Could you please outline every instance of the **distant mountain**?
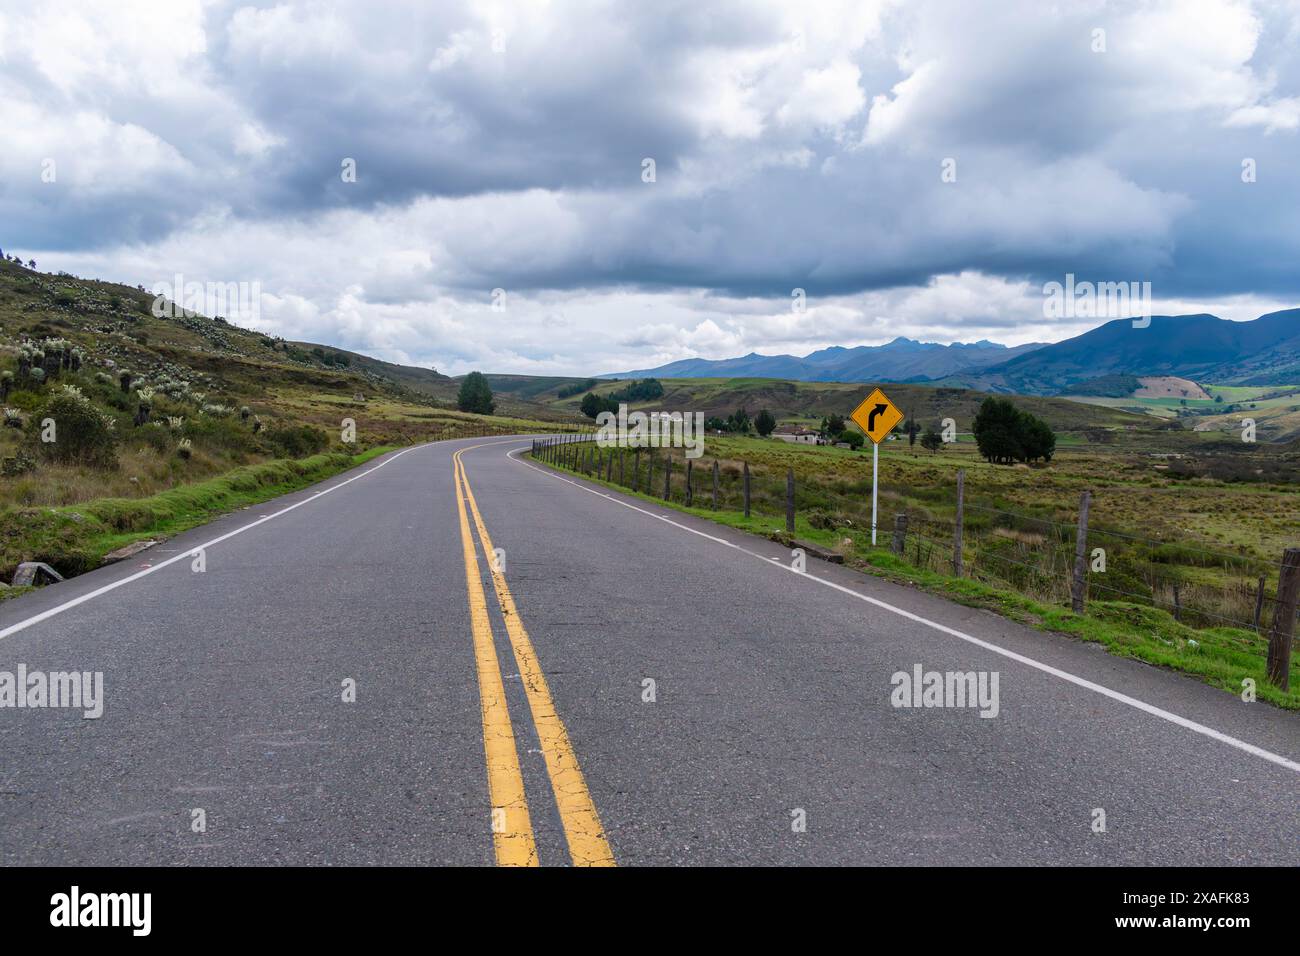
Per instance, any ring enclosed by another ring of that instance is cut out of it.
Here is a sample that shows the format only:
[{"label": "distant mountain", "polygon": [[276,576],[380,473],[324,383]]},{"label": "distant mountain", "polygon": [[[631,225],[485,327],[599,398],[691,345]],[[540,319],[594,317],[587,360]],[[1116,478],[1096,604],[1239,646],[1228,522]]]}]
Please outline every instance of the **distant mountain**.
[{"label": "distant mountain", "polygon": [[758,378],[832,382],[878,381],[895,382],[918,382],[994,365],[1043,347],[1040,342],[1010,348],[984,340],[975,343],[944,345],[920,342],[900,337],[884,345],[847,348],[836,345],[804,356],[751,354],[741,357],[721,360],[685,359],[655,368],[608,374],[601,377],[628,377],[691,378],[701,377]]},{"label": "distant mountain", "polygon": [[1207,314],[1152,317],[1149,327],[1135,327],[1132,319],[1116,319],[1081,335],[978,369],[966,369],[943,378],[942,384],[987,390],[1044,395],[1066,394],[1079,385],[1108,376],[1174,376],[1223,385],[1286,385],[1300,383],[1300,308],[1267,314],[1249,322],[1233,322]]}]

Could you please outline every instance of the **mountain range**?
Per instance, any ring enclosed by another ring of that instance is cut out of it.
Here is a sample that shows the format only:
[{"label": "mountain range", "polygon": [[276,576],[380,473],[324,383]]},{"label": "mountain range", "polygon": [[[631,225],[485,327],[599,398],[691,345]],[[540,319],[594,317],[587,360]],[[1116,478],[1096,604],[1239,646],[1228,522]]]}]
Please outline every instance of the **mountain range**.
[{"label": "mountain range", "polygon": [[1043,347],[1041,343],[1009,347],[984,340],[975,343],[943,345],[899,337],[881,346],[829,347],[802,356],[750,354],[742,357],[721,360],[685,359],[652,369],[637,370],[607,377],[751,377],[830,382],[883,381],[907,382],[933,379],[966,370],[994,365]]},{"label": "mountain range", "polygon": [[1073,338],[1050,344],[1034,343],[1010,348],[986,341],[943,345],[898,338],[882,346],[832,347],[801,356],[752,354],[727,360],[686,359],[655,368],[623,373],[617,377],[767,377],[807,381],[928,383],[998,392],[1045,395],[1069,394],[1093,380],[1112,375],[1169,375],[1224,385],[1270,386],[1300,383],[1300,308],[1263,315],[1250,322],[1232,322],[1209,314],[1151,317],[1149,325],[1135,325],[1133,319],[1116,319]]}]

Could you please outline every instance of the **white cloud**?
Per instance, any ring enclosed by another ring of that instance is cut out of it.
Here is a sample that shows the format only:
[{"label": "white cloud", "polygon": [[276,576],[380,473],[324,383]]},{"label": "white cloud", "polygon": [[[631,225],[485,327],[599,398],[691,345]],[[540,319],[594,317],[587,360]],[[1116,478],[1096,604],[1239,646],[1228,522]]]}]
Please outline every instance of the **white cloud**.
[{"label": "white cloud", "polygon": [[[3,243],[54,268],[145,283],[174,274],[263,284],[266,329],[455,370],[587,372],[644,366],[683,357],[877,343],[896,337],[1020,342],[1064,336],[1080,329],[1042,327],[1036,290],[1047,276],[1153,281],[1157,298],[1190,310],[1270,308],[1300,293],[1300,240],[1293,219],[1300,181],[1290,175],[1300,128],[1300,56],[1297,7],[1224,0],[1198,2],[1195,17],[1174,1],[1109,3],[775,2],[645,7],[567,2],[427,5],[384,0],[362,6],[288,2],[258,8],[234,1],[11,7],[0,15]],[[1241,157],[1258,159],[1259,182],[1240,182]],[[505,316],[486,307],[496,286],[510,295]],[[790,312],[790,288],[808,290],[808,312]],[[40,183],[40,162],[58,160],[58,184]],[[340,181],[341,158],[357,158],[358,182]],[[658,161],[658,182],[640,182],[644,156]],[[957,160],[957,182],[940,182],[941,160]],[[1106,53],[1091,52],[1093,29],[1106,29]]]}]

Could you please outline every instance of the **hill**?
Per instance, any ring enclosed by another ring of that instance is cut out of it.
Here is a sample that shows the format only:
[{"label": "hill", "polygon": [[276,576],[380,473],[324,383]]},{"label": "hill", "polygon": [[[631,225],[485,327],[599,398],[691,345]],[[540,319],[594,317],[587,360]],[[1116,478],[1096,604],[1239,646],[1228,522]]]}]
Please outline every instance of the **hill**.
[{"label": "hill", "polygon": [[1300,308],[1267,314],[1249,322],[1232,322],[1207,314],[1151,317],[1150,327],[1135,327],[1132,319],[1117,319],[1075,337],[973,372],[969,370],[944,378],[942,384],[1024,394],[1054,395],[1077,391],[1079,385],[1110,376],[1174,376],[1200,382],[1245,386],[1285,385],[1300,382]]},{"label": "hill", "polygon": [[[0,423],[0,573],[6,580],[19,560],[42,560],[69,574],[93,565],[100,554],[143,530],[167,535],[188,522],[324,477],[380,449],[472,430],[530,428],[540,413],[554,419],[570,416],[505,396],[495,417],[470,416],[455,410],[456,381],[431,369],[400,366],[337,348],[285,340],[233,325],[220,318],[181,312],[170,318],[152,314],[154,296],[138,287],[42,273],[5,260],[0,263]],[[515,410],[529,412],[526,422],[511,416]]]},{"label": "hill", "polygon": [[832,347],[803,356],[754,354],[725,360],[687,359],[654,368],[620,373],[620,377],[694,378],[755,377],[824,382],[926,382],[939,386],[1043,396],[1068,394],[1119,397],[1132,393],[1129,384],[1134,378],[1177,378],[1235,386],[1283,386],[1300,382],[1300,308],[1267,314],[1249,322],[1233,322],[1208,314],[1152,317],[1148,327],[1135,327],[1132,319],[1118,319],[1053,345],[1036,343],[1010,348],[986,341],[942,345],[898,338],[882,346]]},{"label": "hill", "polygon": [[[782,423],[816,423],[829,414],[848,415],[869,391],[871,383],[792,382],[760,378],[661,378],[665,395],[651,402],[634,403],[629,407],[702,412],[708,417],[723,417],[742,407],[752,415],[765,407]],[[1157,429],[1161,424],[1149,416],[1052,397],[1029,396],[1017,399],[1017,404],[1043,418],[1056,429],[1067,432],[1141,430]],[[914,414],[921,423],[935,422],[951,417],[964,432],[987,393],[952,387],[935,387],[925,383],[884,383],[891,399],[907,414]],[[576,414],[585,392],[565,398],[550,396],[551,407]],[[591,390],[602,397],[626,386],[625,382],[600,382]]]},{"label": "hill", "polygon": [[1011,348],[983,340],[977,343],[944,345],[920,342],[900,337],[884,345],[847,348],[834,346],[801,356],[751,354],[741,357],[722,360],[686,359],[655,368],[619,373],[618,377],[694,378],[745,377],[779,378],[800,381],[845,382],[879,381],[905,382],[935,379],[962,370],[976,369],[1006,361],[1010,357],[1028,353],[1043,346],[1036,343]]}]

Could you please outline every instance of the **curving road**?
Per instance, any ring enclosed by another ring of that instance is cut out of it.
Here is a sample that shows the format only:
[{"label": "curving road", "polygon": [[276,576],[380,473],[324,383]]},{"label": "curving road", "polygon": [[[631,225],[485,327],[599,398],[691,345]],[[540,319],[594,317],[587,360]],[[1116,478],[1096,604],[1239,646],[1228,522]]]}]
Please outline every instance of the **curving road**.
[{"label": "curving road", "polygon": [[[1300,864],[1300,718],[1094,648],[813,560],[800,575],[783,548],[518,460],[531,438],[436,443],[396,452],[331,481],[196,528],[127,562],[0,604],[0,670],[103,672],[104,713],[94,720],[73,709],[0,708],[0,864],[41,864],[1287,864]],[[998,673],[997,716],[969,707],[894,707],[892,674],[922,671]]]}]

